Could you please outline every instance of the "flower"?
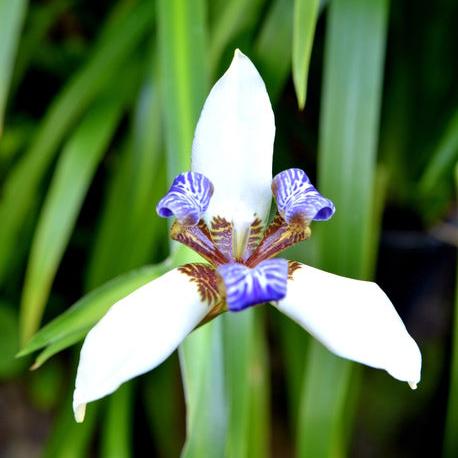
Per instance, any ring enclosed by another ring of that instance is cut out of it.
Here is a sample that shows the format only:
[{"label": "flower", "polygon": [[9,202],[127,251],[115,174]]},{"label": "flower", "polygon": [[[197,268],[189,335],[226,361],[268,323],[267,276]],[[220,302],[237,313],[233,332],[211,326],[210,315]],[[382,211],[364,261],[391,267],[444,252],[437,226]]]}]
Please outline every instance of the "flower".
[{"label": "flower", "polygon": [[[192,170],[176,177],[169,191],[156,207],[160,217],[175,217],[170,237],[192,248],[208,262],[181,266],[146,284],[116,303],[88,334],[81,351],[73,403],[76,421],[82,421],[87,403],[111,394],[124,382],[157,366],[173,352],[184,338],[196,327],[224,312],[237,312],[258,304],[269,303],[297,322],[337,355],[377,368],[384,369],[397,379],[408,382],[414,388],[420,379],[421,354],[387,296],[376,284],[337,276],[300,263],[273,257],[283,250],[310,237],[310,222],[328,220],[336,212],[333,203],[318,192],[301,169],[289,169],[272,178],[272,160],[275,129],[274,116],[264,83],[251,61],[237,49],[229,68],[212,89],[205,103],[196,130],[192,150]],[[272,222],[266,224],[273,194],[278,210]]]}]

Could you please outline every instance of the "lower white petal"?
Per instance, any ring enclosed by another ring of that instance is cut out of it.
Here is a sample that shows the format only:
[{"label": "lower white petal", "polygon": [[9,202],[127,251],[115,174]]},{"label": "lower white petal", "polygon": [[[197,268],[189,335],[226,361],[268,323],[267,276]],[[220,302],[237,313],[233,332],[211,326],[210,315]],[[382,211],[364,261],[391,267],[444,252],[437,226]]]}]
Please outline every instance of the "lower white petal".
[{"label": "lower white petal", "polygon": [[301,265],[293,274],[293,279],[289,280],[286,297],[277,304],[278,309],[297,322],[333,352],[340,356],[377,368],[384,369],[397,379],[408,382],[413,388],[420,381],[421,363],[421,356],[418,346],[408,333],[401,319],[387,296],[375,283],[356,280],[334,275],[305,265]]},{"label": "lower white petal", "polygon": [[83,421],[86,403],[99,399],[115,391],[121,384],[134,377],[150,370],[157,366],[173,352],[185,337],[207,314],[209,305],[201,299],[196,283],[178,269],[175,269],[141,287],[115,304],[87,335],[81,351],[73,400],[73,405],[76,421]]}]

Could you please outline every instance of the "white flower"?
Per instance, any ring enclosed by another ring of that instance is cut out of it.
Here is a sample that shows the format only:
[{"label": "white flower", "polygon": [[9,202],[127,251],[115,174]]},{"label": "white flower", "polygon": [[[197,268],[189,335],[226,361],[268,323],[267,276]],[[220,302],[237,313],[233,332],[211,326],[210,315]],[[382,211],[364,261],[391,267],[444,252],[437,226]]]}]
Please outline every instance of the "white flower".
[{"label": "white flower", "polygon": [[[286,248],[310,237],[310,222],[330,219],[335,211],[333,203],[319,194],[302,170],[292,169],[282,172],[272,179],[272,159],[275,128],[273,113],[264,83],[250,60],[237,49],[229,69],[215,85],[207,99],[197,126],[192,151],[192,170],[176,177],[168,193],[157,205],[159,216],[177,218],[171,229],[171,237],[192,248],[207,260],[209,264],[189,264],[173,270],[140,288],[115,304],[87,335],[81,351],[73,403],[76,421],[83,421],[86,404],[110,394],[126,381],[152,369],[166,359],[195,327],[226,311],[235,312],[257,304],[269,302],[297,322],[337,355],[386,371],[394,377],[415,387],[420,380],[421,354],[385,293],[374,283],[345,278],[298,263],[272,257]],[[279,210],[273,221],[266,228],[266,223],[273,193]]]}]

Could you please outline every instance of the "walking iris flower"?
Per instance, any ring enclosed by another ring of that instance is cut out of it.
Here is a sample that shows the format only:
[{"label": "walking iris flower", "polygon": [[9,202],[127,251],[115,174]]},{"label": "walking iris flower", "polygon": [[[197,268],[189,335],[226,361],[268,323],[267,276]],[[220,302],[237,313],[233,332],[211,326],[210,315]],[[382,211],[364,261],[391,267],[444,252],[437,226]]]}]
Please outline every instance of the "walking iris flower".
[{"label": "walking iris flower", "polygon": [[[86,403],[107,396],[129,379],[153,369],[168,357],[194,328],[225,312],[237,312],[259,304],[270,303],[302,326],[333,352],[342,357],[385,370],[397,379],[408,382],[413,389],[420,380],[421,360],[420,352],[387,296],[376,284],[337,276],[297,262],[273,257],[285,249],[310,237],[310,222],[328,220],[336,212],[333,203],[319,193],[301,169],[288,169],[272,178],[272,160],[275,129],[274,116],[264,83],[251,61],[237,49],[229,69],[215,85],[206,101],[196,129],[192,150],[192,170],[176,177],[169,191],[156,207],[160,217],[175,217],[171,230],[171,238],[193,249],[208,262],[181,266],[146,284],[115,304],[88,334],[82,347],[74,395],[74,412],[77,421],[83,421]],[[273,193],[278,211],[271,224],[267,223]]]}]

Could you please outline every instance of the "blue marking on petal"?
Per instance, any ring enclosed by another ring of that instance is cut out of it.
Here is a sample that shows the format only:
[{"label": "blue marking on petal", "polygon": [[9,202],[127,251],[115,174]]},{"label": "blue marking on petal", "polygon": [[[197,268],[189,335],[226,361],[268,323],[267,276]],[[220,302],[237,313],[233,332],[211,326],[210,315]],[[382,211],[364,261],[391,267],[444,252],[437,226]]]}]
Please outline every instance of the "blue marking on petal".
[{"label": "blue marking on petal", "polygon": [[174,215],[180,223],[187,226],[193,226],[197,224],[203,214],[207,209],[214,190],[213,185],[210,180],[202,174],[195,172],[186,172],[177,176],[174,180],[167,194],[161,199],[157,205],[156,210],[159,216],[168,218]]},{"label": "blue marking on petal", "polygon": [[275,176],[272,183],[272,190],[276,200],[279,213],[289,224],[296,219],[323,221],[330,219],[336,210],[332,201],[322,196],[311,183],[304,170],[294,168],[283,171]]},{"label": "blue marking on petal", "polygon": [[242,264],[236,263],[225,264],[218,267],[217,271],[224,282],[228,309],[232,311],[240,311],[250,306],[272,301],[277,301],[283,299],[286,294],[288,275],[288,262],[283,259],[270,259],[262,262],[252,269]]}]

